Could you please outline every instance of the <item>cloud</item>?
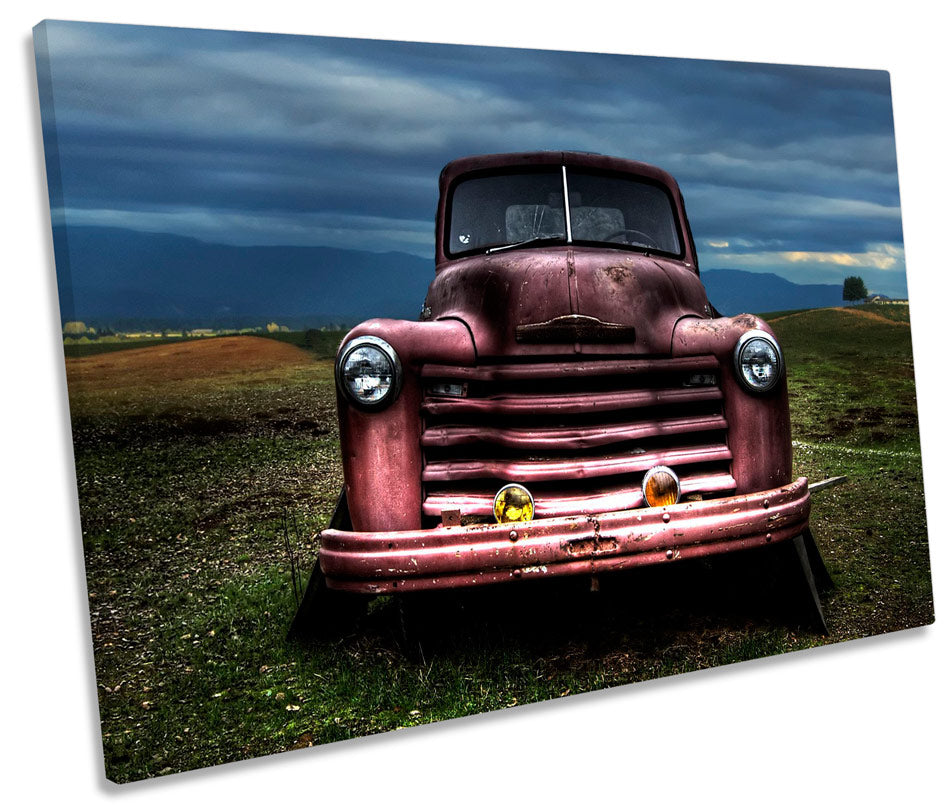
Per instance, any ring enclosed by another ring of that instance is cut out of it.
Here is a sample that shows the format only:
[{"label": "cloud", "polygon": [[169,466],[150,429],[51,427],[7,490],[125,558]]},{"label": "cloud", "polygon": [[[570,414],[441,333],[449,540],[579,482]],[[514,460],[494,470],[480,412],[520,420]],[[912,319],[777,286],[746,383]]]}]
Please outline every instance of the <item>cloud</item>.
[{"label": "cloud", "polygon": [[431,223],[366,216],[347,216],[301,213],[294,217],[266,212],[211,211],[204,209],[185,209],[142,211],[107,209],[76,209],[67,214],[61,209],[54,209],[51,216],[55,225],[66,224],[70,227],[92,226],[128,229],[153,233],[174,233],[210,242],[249,246],[270,245],[310,246],[316,245],[377,251],[396,250],[432,258]]},{"label": "cloud", "polygon": [[702,268],[737,268],[754,272],[773,273],[800,284],[828,283],[839,284],[848,276],[860,275],[873,292],[900,297],[907,296],[906,273],[903,247],[891,244],[867,245],[861,252],[795,252],[760,250],[752,250],[739,253],[729,251],[703,252],[700,264]]},{"label": "cloud", "polygon": [[903,271],[904,265],[903,250],[897,246],[884,244],[862,253],[824,252],[780,252],[781,257],[791,263],[828,263],[848,267],[858,267],[875,268],[881,270],[890,270],[899,269]]},{"label": "cloud", "polygon": [[47,23],[66,223],[120,223],[133,228],[166,230],[236,244],[317,241],[342,247],[406,250],[431,256],[438,173],[446,161],[464,154],[539,149],[577,149],[640,159],[665,167],[680,181],[703,264],[782,268],[787,273],[832,275],[847,266],[895,274],[903,270],[903,246],[889,83],[886,72],[410,43],[74,23]]}]

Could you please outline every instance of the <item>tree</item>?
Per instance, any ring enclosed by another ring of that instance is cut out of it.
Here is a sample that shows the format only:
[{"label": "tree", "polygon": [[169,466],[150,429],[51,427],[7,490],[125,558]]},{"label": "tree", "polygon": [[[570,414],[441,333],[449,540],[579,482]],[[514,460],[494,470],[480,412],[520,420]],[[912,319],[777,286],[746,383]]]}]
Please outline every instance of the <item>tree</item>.
[{"label": "tree", "polygon": [[85,323],[81,321],[70,321],[65,323],[63,331],[65,335],[76,336],[84,335],[89,331]]},{"label": "tree", "polygon": [[865,299],[869,295],[862,277],[852,276],[844,279],[843,292],[843,300],[851,302]]}]

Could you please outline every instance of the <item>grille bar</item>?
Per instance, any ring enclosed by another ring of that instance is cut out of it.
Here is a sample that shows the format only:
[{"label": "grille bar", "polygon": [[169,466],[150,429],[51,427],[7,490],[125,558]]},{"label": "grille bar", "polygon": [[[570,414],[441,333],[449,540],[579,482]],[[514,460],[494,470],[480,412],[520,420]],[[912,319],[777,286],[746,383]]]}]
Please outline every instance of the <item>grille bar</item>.
[{"label": "grille bar", "polygon": [[474,399],[445,399],[432,397],[423,401],[423,411],[430,415],[438,416],[469,414],[520,415],[563,414],[581,414],[668,405],[700,401],[721,400],[722,394],[718,387],[701,387],[653,390],[647,389],[610,392],[585,392],[562,395],[498,395]]},{"label": "grille bar", "polygon": [[566,376],[579,378],[614,375],[634,375],[646,373],[670,373],[714,369],[719,367],[714,355],[664,359],[624,359],[585,361],[570,360],[535,363],[511,364],[496,364],[471,367],[434,364],[427,364],[422,367],[422,378],[427,379],[444,379],[482,381],[506,381],[540,379],[556,379]]},{"label": "grille bar", "polygon": [[441,448],[479,443],[489,443],[507,448],[533,450],[580,450],[646,438],[727,429],[726,419],[719,415],[650,420],[590,427],[542,427],[531,429],[502,428],[491,426],[439,426],[427,428],[423,433],[421,440],[423,447]]},{"label": "grille bar", "polygon": [[[639,487],[613,489],[588,493],[535,496],[535,517],[542,518],[589,513],[599,513],[633,509],[644,506],[642,492]],[[491,517],[493,510],[493,495],[485,496],[468,493],[454,493],[441,491],[430,493],[423,503],[423,514],[429,517],[440,517],[443,510],[459,509],[465,515]],[[681,482],[681,491],[684,496],[699,493],[735,490],[736,484],[731,475],[722,473],[682,477]]]},{"label": "grille bar", "polygon": [[423,473],[423,482],[465,479],[484,479],[489,478],[511,480],[522,482],[535,482],[553,480],[571,480],[645,472],[652,466],[663,464],[671,466],[730,460],[732,456],[728,447],[723,444],[691,447],[653,452],[603,457],[569,458],[561,460],[528,461],[470,460],[427,463]]}]

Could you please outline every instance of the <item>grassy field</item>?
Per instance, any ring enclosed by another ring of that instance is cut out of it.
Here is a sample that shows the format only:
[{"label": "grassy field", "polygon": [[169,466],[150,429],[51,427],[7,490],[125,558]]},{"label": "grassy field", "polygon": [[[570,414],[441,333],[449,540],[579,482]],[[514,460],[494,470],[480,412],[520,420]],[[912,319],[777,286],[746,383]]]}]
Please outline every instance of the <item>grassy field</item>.
[{"label": "grassy field", "polygon": [[331,362],[293,343],[253,337],[205,339],[67,361],[90,608],[107,776],[124,782],[844,640],[930,623],[933,613],[908,323],[876,308],[871,312],[824,310],[777,316],[774,322],[789,363],[797,472],[814,480],[847,473],[849,483],[814,495],[813,528],[837,587],[825,600],[828,639],[799,627],[745,568],[722,562],[661,568],[607,581],[596,594],[571,581],[476,593],[439,610],[445,634],[424,663],[408,661],[396,645],[398,618],[393,600],[377,599],[359,628],[334,644],[305,646],[285,641],[299,590],[317,551],[310,536],[328,523],[341,483]]}]

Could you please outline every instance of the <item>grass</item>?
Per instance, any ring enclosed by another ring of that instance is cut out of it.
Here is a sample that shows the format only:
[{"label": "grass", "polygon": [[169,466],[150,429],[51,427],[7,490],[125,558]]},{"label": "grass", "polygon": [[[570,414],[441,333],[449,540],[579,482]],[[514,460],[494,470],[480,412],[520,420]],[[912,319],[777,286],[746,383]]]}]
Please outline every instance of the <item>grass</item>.
[{"label": "grass", "polygon": [[597,594],[570,580],[475,592],[429,606],[437,642],[424,664],[407,660],[396,645],[398,618],[393,600],[378,598],[357,630],[332,644],[303,646],[284,639],[296,607],[286,544],[308,567],[317,553],[312,535],[328,523],[341,483],[331,361],[295,347],[255,338],[258,354],[273,352],[270,363],[241,371],[197,352],[224,352],[226,339],[197,341],[170,368],[188,373],[160,386],[143,373],[148,354],[114,355],[112,362],[77,359],[68,364],[84,546],[107,776],[123,782],[693,670],[929,623],[933,614],[908,324],[824,309],[789,315],[774,322],[788,359],[796,471],[814,480],[847,473],[848,484],[814,495],[813,528],[837,587],[825,600],[828,639],[807,632],[770,597],[768,581],[757,576],[754,562],[690,562],[605,580]]},{"label": "grass", "polygon": [[339,348],[341,342],[347,331],[343,330],[312,330],[302,331],[292,331],[274,334],[270,337],[308,350],[318,359],[334,359]]}]

